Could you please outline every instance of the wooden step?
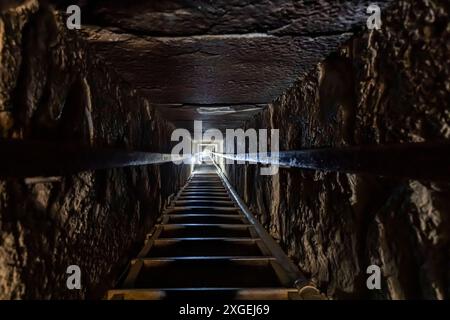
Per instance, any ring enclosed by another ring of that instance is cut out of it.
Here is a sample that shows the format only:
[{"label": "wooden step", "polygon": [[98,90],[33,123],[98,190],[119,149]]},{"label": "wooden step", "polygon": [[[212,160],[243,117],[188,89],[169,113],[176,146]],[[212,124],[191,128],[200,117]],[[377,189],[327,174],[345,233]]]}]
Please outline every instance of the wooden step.
[{"label": "wooden step", "polygon": [[175,200],[177,201],[190,200],[218,201],[231,201],[228,194],[222,193],[206,193],[208,194],[202,193],[181,193],[177,199]]},{"label": "wooden step", "polygon": [[133,262],[134,271],[130,273],[129,278],[125,279],[124,287],[143,288],[190,288],[194,287],[201,288],[206,288],[210,287],[214,288],[257,287],[272,287],[283,286],[275,271],[272,264],[276,264],[273,258],[256,257],[210,258],[201,258],[179,259],[144,259]]},{"label": "wooden step", "polygon": [[135,259],[135,261],[140,260],[144,262],[146,266],[158,266],[163,263],[166,263],[180,261],[187,261],[185,260],[193,261],[201,263],[205,261],[212,261],[224,263],[233,262],[238,263],[245,262],[246,264],[250,263],[254,263],[259,264],[263,261],[265,262],[270,261],[276,261],[276,259],[272,257],[258,256],[236,256],[232,255],[218,256],[184,256],[158,257],[150,257]]},{"label": "wooden step", "polygon": [[167,299],[200,299],[204,300],[229,299],[261,300],[266,299],[298,299],[298,291],[292,287],[299,278],[297,270],[242,202],[225,177],[212,172],[210,167],[204,167],[206,174],[198,174],[197,165],[193,176],[166,210],[153,230],[147,237],[146,243],[136,259],[132,260],[126,277],[118,285],[123,289],[109,290],[107,299],[131,299],[144,300]]},{"label": "wooden step", "polygon": [[184,189],[184,191],[189,191],[187,190],[194,191],[225,191],[226,193],[226,188],[225,188],[221,186],[216,187],[194,186],[186,186]]},{"label": "wooden step", "polygon": [[220,180],[191,180],[188,184],[189,186],[206,185],[208,186],[213,185],[217,186],[224,187],[224,186]]},{"label": "wooden step", "polygon": [[213,257],[222,256],[263,256],[261,245],[262,247],[263,245],[260,240],[256,240],[251,238],[237,239],[230,238],[208,239],[188,239],[160,239],[154,240],[150,249],[144,258],[153,257],[164,257],[187,256],[209,256]]},{"label": "wooden step", "polygon": [[229,194],[227,192],[223,191],[213,192],[215,191],[182,191],[179,196],[182,197],[224,197],[229,198]]},{"label": "wooden step", "polygon": [[204,201],[208,200],[219,201],[230,201],[230,199],[228,195],[185,195],[181,194],[178,198],[177,201],[199,201],[197,200]]},{"label": "wooden step", "polygon": [[195,237],[199,238],[204,237],[206,238],[211,237],[238,237],[247,238],[252,236],[252,233],[250,231],[251,226],[242,224],[233,225],[227,224],[167,224],[158,226],[158,227],[162,229],[159,238],[178,238]]},{"label": "wooden step", "polygon": [[240,215],[220,214],[169,214],[171,215],[166,215],[167,219],[167,223],[172,224],[186,224],[193,223],[214,224],[230,224],[249,223],[244,217]]},{"label": "wooden step", "polygon": [[230,214],[235,215],[239,214],[239,210],[237,208],[223,207],[173,207],[166,210],[166,214]]},{"label": "wooden step", "polygon": [[226,189],[223,185],[211,184],[190,184],[186,186],[185,189],[213,189],[226,190]]},{"label": "wooden step", "polygon": [[233,202],[229,200],[224,201],[220,200],[209,200],[205,201],[199,200],[178,200],[174,202],[175,206],[175,207],[184,206],[189,207],[187,206],[192,206],[213,207],[231,207],[235,206],[234,202]]},{"label": "wooden step", "polygon": [[162,289],[121,289],[108,291],[107,299],[114,300],[157,300],[172,299],[186,301],[191,299],[204,301],[208,300],[212,301],[217,300],[221,301],[226,300],[281,300],[298,299],[298,293],[296,289],[278,288],[166,288]]},{"label": "wooden step", "polygon": [[205,182],[201,183],[193,182],[189,182],[191,183],[188,183],[187,187],[207,188],[225,188],[225,186],[221,183],[210,182],[208,183]]}]

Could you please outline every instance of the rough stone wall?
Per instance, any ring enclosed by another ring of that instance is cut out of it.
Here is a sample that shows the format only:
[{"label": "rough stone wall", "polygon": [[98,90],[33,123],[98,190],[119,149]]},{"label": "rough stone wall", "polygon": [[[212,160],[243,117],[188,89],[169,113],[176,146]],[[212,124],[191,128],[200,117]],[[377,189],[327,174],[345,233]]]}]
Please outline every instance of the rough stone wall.
[{"label": "rough stone wall", "polygon": [[[25,179],[9,178],[0,181],[0,299],[100,298],[105,290],[112,287],[119,274],[143,243],[144,237],[156,220],[169,195],[177,190],[184,181],[188,173],[181,168],[170,164],[86,172],[70,176],[41,179]],[[2,138],[26,139],[78,143],[95,146],[107,146],[161,152],[169,152],[169,146],[163,143],[170,141],[171,126],[162,120],[151,105],[139,96],[89,52],[76,33],[66,30],[62,19],[47,5],[30,0],[19,6],[12,4],[0,9],[0,133]],[[71,291],[66,288],[66,268],[73,264],[80,266],[82,273],[82,289]]]},{"label": "rough stone wall", "polygon": [[[450,185],[430,182],[399,180],[371,176],[317,172],[297,169],[280,169],[280,174],[272,177],[260,176],[257,166],[227,166],[227,173],[247,203],[272,235],[298,264],[305,274],[311,276],[331,298],[444,299],[449,297]],[[383,30],[363,33],[356,36],[339,52],[334,54],[307,75],[302,75],[295,85],[279,98],[262,114],[246,125],[253,128],[280,128],[280,150],[293,150],[312,147],[375,144],[450,139],[450,93],[449,42],[450,30],[448,1],[399,1],[382,14]],[[366,287],[366,268],[373,263],[382,268],[382,290],[369,291]]]}]

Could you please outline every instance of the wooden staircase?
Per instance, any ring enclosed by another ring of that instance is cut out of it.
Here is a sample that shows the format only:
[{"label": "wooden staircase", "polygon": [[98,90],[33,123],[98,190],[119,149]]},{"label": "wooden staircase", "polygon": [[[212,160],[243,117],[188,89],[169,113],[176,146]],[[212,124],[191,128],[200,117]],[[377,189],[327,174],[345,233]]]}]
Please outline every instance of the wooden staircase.
[{"label": "wooden staircase", "polygon": [[151,300],[172,298],[179,299],[243,299],[247,300],[258,299],[300,299],[298,288],[309,287],[299,271],[251,214],[232,189],[225,177],[213,166],[201,166],[196,169],[188,182],[177,195],[169,208],[164,212],[160,222],[149,235],[145,245],[138,257],[131,262],[127,275],[117,289],[108,291],[106,299],[128,299]]}]

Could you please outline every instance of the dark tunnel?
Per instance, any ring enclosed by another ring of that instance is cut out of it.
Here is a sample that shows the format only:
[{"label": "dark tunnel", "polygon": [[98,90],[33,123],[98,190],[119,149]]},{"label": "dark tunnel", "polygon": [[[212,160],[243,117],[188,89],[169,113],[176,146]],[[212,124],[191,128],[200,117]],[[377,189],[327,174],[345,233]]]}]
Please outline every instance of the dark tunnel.
[{"label": "dark tunnel", "polygon": [[0,1],[0,300],[159,300],[163,299],[314,300],[445,300],[450,298],[450,11],[448,0],[322,1],[249,0],[81,1]]}]

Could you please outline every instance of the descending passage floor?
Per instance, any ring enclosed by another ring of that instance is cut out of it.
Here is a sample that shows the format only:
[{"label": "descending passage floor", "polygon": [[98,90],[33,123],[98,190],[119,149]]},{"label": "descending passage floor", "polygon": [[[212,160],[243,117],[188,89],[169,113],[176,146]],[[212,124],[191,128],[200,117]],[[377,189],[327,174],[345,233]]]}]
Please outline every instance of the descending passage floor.
[{"label": "descending passage floor", "polygon": [[144,299],[191,298],[276,299],[295,299],[298,291],[293,286],[292,278],[277,258],[273,256],[271,246],[260,235],[261,231],[249,220],[233,198],[229,189],[217,172],[215,166],[204,166],[198,166],[183,189],[179,192],[169,208],[164,213],[160,221],[148,238],[137,259],[132,261],[127,276],[118,289],[110,290],[107,295],[107,299]]}]

